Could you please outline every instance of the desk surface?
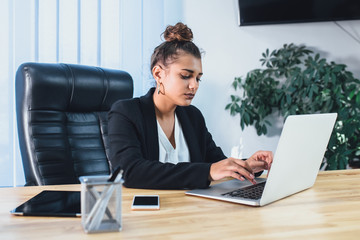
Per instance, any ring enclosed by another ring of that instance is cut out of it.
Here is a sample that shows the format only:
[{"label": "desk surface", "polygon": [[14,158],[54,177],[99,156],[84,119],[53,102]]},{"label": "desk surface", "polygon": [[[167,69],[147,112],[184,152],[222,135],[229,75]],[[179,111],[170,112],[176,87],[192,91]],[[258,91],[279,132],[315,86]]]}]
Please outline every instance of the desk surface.
[{"label": "desk surface", "polygon": [[[123,189],[123,231],[115,233],[85,234],[81,228],[81,218],[30,217],[12,216],[9,211],[41,191],[47,189],[72,190],[80,190],[80,185],[74,185],[6,188],[0,189],[0,239],[67,239],[207,239],[331,239],[360,239],[360,170],[345,170],[343,171],[334,171],[320,172],[313,188],[263,207],[253,207],[190,196],[186,196],[182,190],[171,191],[165,190],[159,190]],[[131,201],[134,194],[160,194],[161,210],[157,211],[131,211]]]}]

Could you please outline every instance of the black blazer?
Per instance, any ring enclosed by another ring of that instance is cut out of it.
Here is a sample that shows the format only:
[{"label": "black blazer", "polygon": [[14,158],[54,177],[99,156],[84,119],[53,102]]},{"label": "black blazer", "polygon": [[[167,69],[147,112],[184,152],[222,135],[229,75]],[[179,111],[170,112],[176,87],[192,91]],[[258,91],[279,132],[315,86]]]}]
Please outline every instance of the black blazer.
[{"label": "black blazer", "polygon": [[226,158],[221,149],[215,145],[211,135],[207,130],[204,119],[200,111],[195,107],[190,105],[185,107],[178,106],[176,109],[176,114],[181,125],[190,153],[190,162],[175,164],[159,162],[159,144],[155,110],[153,101],[154,87],[146,95],[139,98],[118,101],[113,104],[109,113],[108,130],[108,134],[110,142],[110,162],[112,169],[120,166],[124,171],[123,175],[125,180],[124,184],[126,187],[160,189],[181,189],[204,188],[208,187],[210,183],[209,179],[210,164]]}]

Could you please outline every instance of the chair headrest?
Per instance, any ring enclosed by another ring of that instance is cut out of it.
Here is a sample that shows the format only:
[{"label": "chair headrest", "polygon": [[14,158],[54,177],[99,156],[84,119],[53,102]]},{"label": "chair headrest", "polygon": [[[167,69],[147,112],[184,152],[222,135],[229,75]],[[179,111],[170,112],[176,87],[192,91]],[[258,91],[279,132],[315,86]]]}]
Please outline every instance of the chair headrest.
[{"label": "chair headrest", "polygon": [[[16,81],[17,95],[22,94],[23,99],[30,99],[27,105],[31,110],[48,110],[72,112],[103,111],[107,111],[111,108],[112,103],[119,99],[131,98],[133,95],[133,82],[131,77],[126,71],[89,66],[72,64],[24,63],[18,69],[16,77]],[[22,93],[17,92],[22,89]]]}]

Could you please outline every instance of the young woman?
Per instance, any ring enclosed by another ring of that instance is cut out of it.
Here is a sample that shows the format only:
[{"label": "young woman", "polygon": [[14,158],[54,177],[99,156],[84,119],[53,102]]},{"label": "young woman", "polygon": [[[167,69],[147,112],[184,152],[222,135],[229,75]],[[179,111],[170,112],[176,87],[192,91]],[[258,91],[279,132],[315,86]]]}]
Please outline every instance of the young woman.
[{"label": "young woman", "polygon": [[163,34],[165,42],[156,47],[151,59],[151,70],[156,83],[156,88],[152,88],[145,96],[116,102],[112,107],[109,113],[108,131],[110,142],[110,162],[113,169],[119,166],[124,170],[123,176],[127,187],[161,189],[180,189],[207,188],[212,180],[219,180],[225,177],[232,177],[243,181],[247,179],[253,183],[255,174],[270,168],[272,161],[272,153],[267,151],[258,151],[245,161],[233,158],[227,158],[219,147],[217,147],[206,127],[204,119],[200,111],[195,107],[190,105],[198,89],[202,74],[201,54],[198,48],[192,41],[193,35],[191,29],[182,23],[178,23],[174,26],[168,26]]}]

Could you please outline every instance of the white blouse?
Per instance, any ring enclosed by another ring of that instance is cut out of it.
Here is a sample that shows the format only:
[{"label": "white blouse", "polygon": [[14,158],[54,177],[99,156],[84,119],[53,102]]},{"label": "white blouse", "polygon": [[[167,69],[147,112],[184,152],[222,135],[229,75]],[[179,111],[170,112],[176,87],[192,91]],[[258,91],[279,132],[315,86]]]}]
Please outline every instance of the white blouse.
[{"label": "white blouse", "polygon": [[175,113],[174,135],[176,148],[174,149],[172,145],[161,127],[158,121],[157,122],[158,131],[159,147],[159,161],[163,163],[171,163],[176,164],[180,162],[190,162],[190,155],[187,143],[186,143],[181,126]]}]

